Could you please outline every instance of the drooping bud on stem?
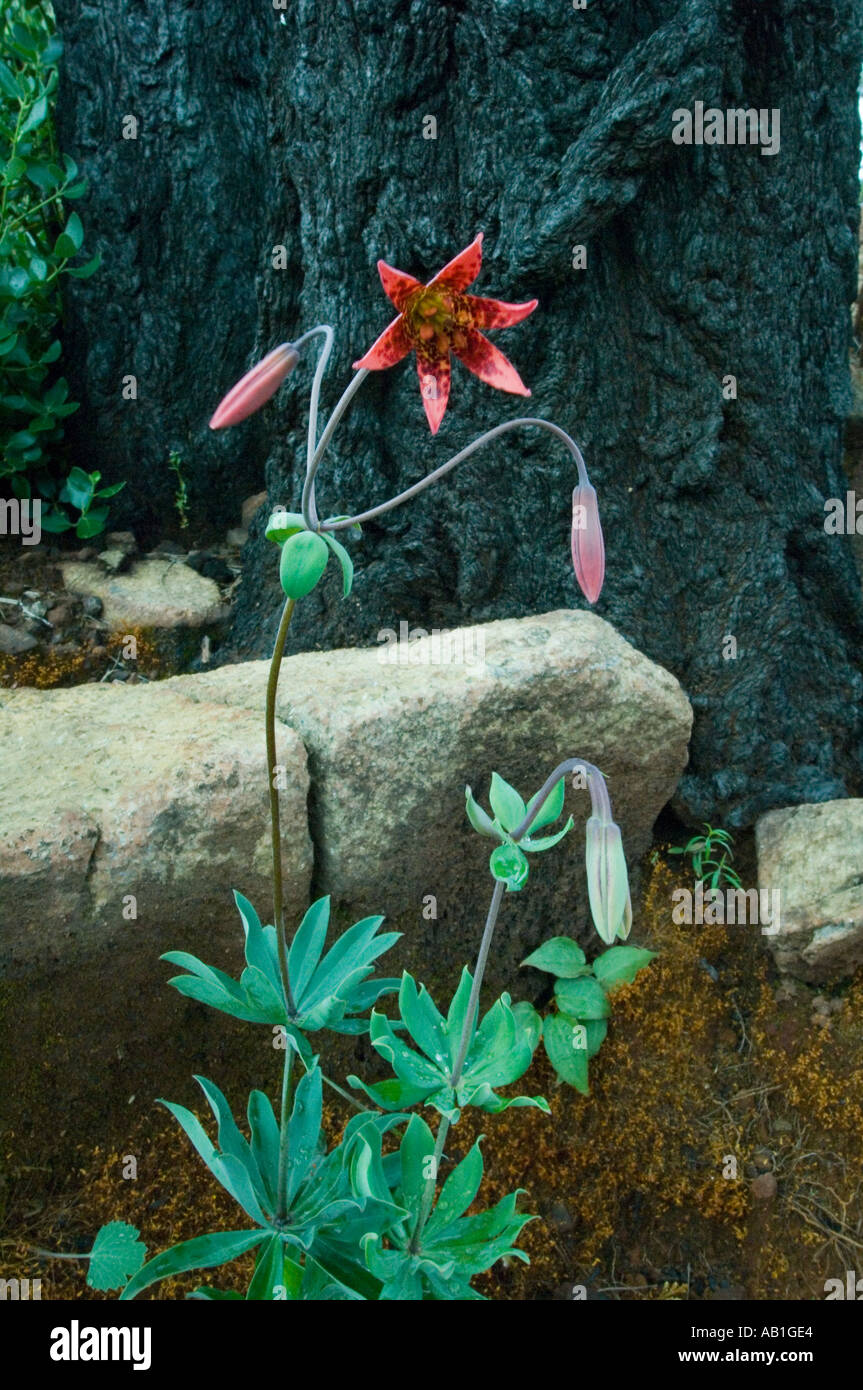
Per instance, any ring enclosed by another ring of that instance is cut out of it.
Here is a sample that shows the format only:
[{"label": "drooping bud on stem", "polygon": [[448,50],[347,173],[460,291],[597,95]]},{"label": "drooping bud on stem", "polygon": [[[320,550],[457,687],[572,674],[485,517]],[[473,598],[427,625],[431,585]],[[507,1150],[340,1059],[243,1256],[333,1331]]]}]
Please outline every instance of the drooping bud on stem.
[{"label": "drooping bud on stem", "polygon": [[291,343],[283,343],[274,349],[238,381],[222,400],[210,421],[210,428],[214,430],[236,425],[253,413],[272,397],[282,382],[299,361],[299,354]]},{"label": "drooping bud on stem", "polygon": [[571,535],[572,561],[577,581],[589,603],[595,603],[601,592],[605,571],[605,551],[596,491],[586,479],[572,491],[572,530]]},{"label": "drooping bud on stem", "polygon": [[592,804],[592,813],[586,825],[586,864],[588,892],[592,918],[598,934],[607,945],[612,945],[616,938],[627,939],[632,926],[632,911],[627,869],[620,830],[613,819],[610,799],[605,781],[598,769],[590,767],[588,781]]}]

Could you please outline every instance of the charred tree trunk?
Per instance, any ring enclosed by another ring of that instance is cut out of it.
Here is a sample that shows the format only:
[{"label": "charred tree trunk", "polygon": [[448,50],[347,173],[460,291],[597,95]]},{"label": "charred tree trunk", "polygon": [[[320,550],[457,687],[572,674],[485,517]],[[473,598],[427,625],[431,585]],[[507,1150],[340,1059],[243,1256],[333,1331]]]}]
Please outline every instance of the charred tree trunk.
[{"label": "charred tree trunk", "polygon": [[[582,443],[601,500],[609,569],[598,612],[681,679],[697,711],[691,761],[677,798],[683,814],[743,826],[768,807],[860,793],[863,609],[848,536],[825,533],[824,499],[845,496],[840,444],[848,402],[849,307],[855,296],[860,16],[855,0],[679,0],[675,3],[508,4],[508,0],[296,0],[283,11],[224,3],[177,7],[162,0],[116,12],[105,0],[56,0],[66,47],[62,140],[93,177],[88,236],[104,250],[105,270],[73,293],[67,342],[88,406],[75,421],[77,449],[129,481],[139,518],[151,526],[171,507],[167,449],[184,451],[197,520],[231,525],[242,496],[268,483],[271,502],[298,503],[304,457],[308,367],[263,415],[217,439],[205,427],[215,401],[258,352],[323,320],[338,332],[324,403],[330,405],[391,313],[373,270],[378,255],[425,279],[483,229],[486,257],[477,293],[541,300],[529,321],[497,338],[534,391],[530,411],[558,421]],[[578,604],[568,557],[570,461],[545,438],[526,433],[504,437],[415,503],[384,518],[357,543],[355,595],[342,603],[335,574],[300,609],[295,637],[303,645],[369,644],[402,619],[430,629]],[[367,381],[339,433],[318,487],[322,515],[382,501],[520,405],[455,368],[450,408],[436,440],[425,427],[414,369],[406,364]],[[237,652],[260,656],[272,641],[278,605],[277,569],[258,520],[249,547],[234,640]],[[779,146],[674,143],[675,111],[703,107],[778,112]],[[137,369],[139,401],[120,401],[119,378]],[[120,138],[123,113],[140,115],[138,141]]]}]

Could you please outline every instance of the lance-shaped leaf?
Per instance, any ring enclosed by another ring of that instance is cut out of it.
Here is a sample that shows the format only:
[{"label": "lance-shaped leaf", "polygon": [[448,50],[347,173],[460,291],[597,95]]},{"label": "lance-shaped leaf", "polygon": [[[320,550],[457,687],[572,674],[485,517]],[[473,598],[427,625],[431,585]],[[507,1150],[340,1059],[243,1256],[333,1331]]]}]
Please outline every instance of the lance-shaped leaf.
[{"label": "lance-shaped leaf", "polygon": [[396,992],[399,982],[395,977],[371,979],[375,960],[399,939],[400,933],[378,933],[383,917],[365,918],[347,930],[321,960],[330,918],[330,897],[321,898],[310,906],[297,930],[288,953],[288,968],[295,1008],[287,1009],[283,992],[276,933],[272,925],[263,926],[252,904],[239,893],[234,893],[244,930],[246,966],[239,981],[183,952],[167,952],[162,958],[190,972],[169,981],[179,992],[246,1021],[285,1027],[307,1062],[312,1052],[302,1033],[328,1028],[344,1033],[367,1032],[366,1012],[385,994]]},{"label": "lance-shaped leaf", "polygon": [[513,1083],[528,1069],[539,1035],[537,1020],[531,1006],[522,1006],[516,1016],[508,994],[502,996],[473,1031],[457,1087],[453,1085],[454,1068],[459,1055],[472,983],[470,972],[465,969],[445,1022],[425,989],[418,990],[411,976],[404,974],[399,996],[403,1023],[415,1048],[397,1035],[390,1019],[373,1011],[369,1033],[371,1044],[392,1066],[397,1081],[369,1085],[353,1075],[348,1078],[351,1085],[366,1092],[385,1109],[395,1110],[423,1102],[455,1123],[463,1105],[472,1105],[493,1112],[515,1105],[532,1105],[548,1111],[547,1103],[542,1097],[505,1099],[495,1095],[494,1087]]},{"label": "lance-shaped leaf", "polygon": [[408,1213],[404,1222],[389,1233],[390,1249],[384,1249],[378,1236],[372,1233],[362,1241],[368,1268],[382,1283],[381,1301],[456,1300],[482,1298],[470,1286],[470,1280],[507,1255],[527,1260],[527,1256],[514,1245],[520,1231],[531,1217],[516,1212],[517,1193],[506,1197],[493,1208],[469,1217],[465,1214],[478,1195],[483,1173],[480,1138],[445,1180],[417,1241],[415,1236],[436,1143],[430,1129],[419,1115],[412,1116],[400,1145],[400,1167],[394,1198]]}]

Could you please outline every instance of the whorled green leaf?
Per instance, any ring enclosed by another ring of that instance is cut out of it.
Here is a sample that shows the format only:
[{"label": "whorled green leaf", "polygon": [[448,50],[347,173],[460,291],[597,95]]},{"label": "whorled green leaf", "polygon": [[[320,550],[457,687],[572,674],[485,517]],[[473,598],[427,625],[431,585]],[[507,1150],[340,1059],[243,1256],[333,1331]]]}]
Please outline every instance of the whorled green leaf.
[{"label": "whorled green leaf", "polygon": [[553,1014],[545,1017],[543,1029],[543,1043],[548,1058],[558,1077],[585,1095],[589,1095],[588,1068],[589,1057],[585,1039],[584,1026],[580,1022],[561,1014]]},{"label": "whorled green leaf", "polygon": [[586,963],[585,954],[575,941],[565,936],[557,936],[548,940],[521,962],[521,966],[529,966],[554,975],[560,978],[576,978],[589,972],[590,968]]},{"label": "whorled green leaf", "polygon": [[590,976],[573,979],[558,979],[555,986],[555,996],[559,1009],[581,1020],[593,1020],[608,1017],[610,1010],[608,998],[605,991],[596,979]]},{"label": "whorled green leaf", "polygon": [[611,947],[598,956],[593,965],[595,976],[607,993],[611,993],[622,985],[631,983],[639,971],[655,958],[656,953],[644,948],[627,945]]}]

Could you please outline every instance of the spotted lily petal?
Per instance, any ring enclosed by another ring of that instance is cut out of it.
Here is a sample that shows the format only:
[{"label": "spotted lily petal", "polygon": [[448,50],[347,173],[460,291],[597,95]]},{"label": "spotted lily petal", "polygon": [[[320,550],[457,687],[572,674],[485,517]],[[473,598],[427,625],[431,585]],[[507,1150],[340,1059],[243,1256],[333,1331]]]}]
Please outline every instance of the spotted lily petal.
[{"label": "spotted lily petal", "polygon": [[448,357],[436,360],[424,358],[422,354],[417,353],[417,364],[421,394],[426,415],[433,435],[437,433],[446,410],[450,391],[451,370]]},{"label": "spotted lily petal", "polygon": [[369,370],[382,370],[394,365],[410,352],[411,346],[405,330],[403,319],[399,316],[392,321],[362,358],[353,363],[354,368],[365,368]]},{"label": "spotted lily petal", "polygon": [[465,297],[473,317],[474,326],[480,329],[493,329],[511,326],[525,319],[538,305],[537,298],[522,304],[513,304],[498,300],[467,295]]},{"label": "spotted lily petal", "polygon": [[507,392],[528,397],[532,393],[525,386],[516,370],[502,352],[479,332],[471,327],[465,333],[466,342],[464,348],[454,345],[452,350],[469,370],[487,383]]},{"label": "spotted lily petal", "polygon": [[471,244],[445,265],[430,282],[430,285],[443,286],[460,291],[475,281],[481,270],[483,233],[479,233]]},{"label": "spotted lily petal", "polygon": [[415,278],[389,265],[381,258],[377,263],[379,273],[384,291],[395,306],[400,312],[404,309],[406,301],[411,292],[421,287],[421,283]]}]

